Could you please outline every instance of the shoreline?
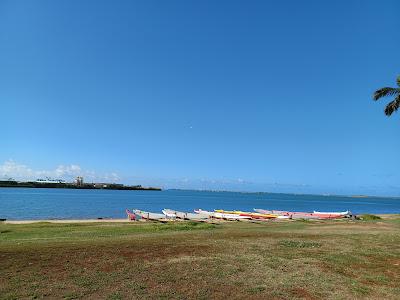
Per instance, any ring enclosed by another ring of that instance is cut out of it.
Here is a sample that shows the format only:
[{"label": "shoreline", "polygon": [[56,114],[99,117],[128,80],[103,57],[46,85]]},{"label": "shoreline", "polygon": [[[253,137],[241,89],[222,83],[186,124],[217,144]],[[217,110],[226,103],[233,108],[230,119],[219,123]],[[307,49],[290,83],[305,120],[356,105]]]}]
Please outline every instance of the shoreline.
[{"label": "shoreline", "polygon": [[[10,220],[0,221],[0,224],[24,224],[47,223],[60,224],[79,223],[129,223],[146,222],[150,221],[130,221],[128,218],[118,219],[55,219],[21,220]],[[398,218],[399,214],[373,214],[380,217],[385,220],[389,220],[391,219]],[[172,220],[165,219],[163,222],[167,222]],[[174,220],[181,222],[187,220]],[[283,220],[286,221],[288,220]]]},{"label": "shoreline", "polygon": [[120,223],[131,222],[126,218],[124,219],[50,219],[28,220],[9,220],[1,221],[0,224],[26,224],[45,223],[63,224],[74,223]]},{"label": "shoreline", "polygon": [[42,189],[61,189],[84,190],[118,190],[141,191],[162,191],[162,188],[152,187],[132,186],[128,186],[117,184],[110,184],[107,186],[100,186],[98,187],[96,183],[86,184],[82,186],[77,186],[73,184],[55,183],[47,184],[30,182],[18,184],[12,185],[14,184],[5,185],[0,182],[0,188],[19,188]]}]

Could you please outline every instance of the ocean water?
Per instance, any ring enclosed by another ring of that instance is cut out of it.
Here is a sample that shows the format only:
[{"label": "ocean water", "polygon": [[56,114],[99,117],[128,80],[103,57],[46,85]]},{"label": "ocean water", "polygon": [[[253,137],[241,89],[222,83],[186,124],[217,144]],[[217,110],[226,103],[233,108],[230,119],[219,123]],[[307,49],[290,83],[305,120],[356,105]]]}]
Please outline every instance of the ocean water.
[{"label": "ocean water", "polygon": [[5,218],[11,220],[52,219],[118,218],[125,218],[125,209],[138,209],[156,212],[160,212],[163,208],[168,208],[185,211],[192,211],[197,208],[209,210],[220,209],[233,210],[233,209],[250,211],[254,208],[259,208],[279,210],[304,211],[342,211],[349,210],[356,214],[365,213],[377,214],[382,213],[400,213],[400,198],[384,198],[378,197],[356,198],[341,196],[303,195],[267,193],[249,193],[169,190],[163,191],[134,191],[100,190],[48,189],[20,188],[0,188],[0,218]]}]

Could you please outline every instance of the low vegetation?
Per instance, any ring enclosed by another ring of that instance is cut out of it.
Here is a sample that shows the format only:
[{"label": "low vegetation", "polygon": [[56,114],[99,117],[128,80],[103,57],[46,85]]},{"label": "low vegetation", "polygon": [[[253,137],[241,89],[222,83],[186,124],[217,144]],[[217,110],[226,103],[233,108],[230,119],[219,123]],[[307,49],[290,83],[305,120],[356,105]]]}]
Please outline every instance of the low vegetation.
[{"label": "low vegetation", "polygon": [[396,299],[400,293],[400,217],[396,216],[389,220],[353,221],[268,222],[264,223],[228,222],[213,224],[182,222],[164,224],[156,223],[121,223],[53,224],[45,223],[26,225],[16,225],[0,224],[0,299],[39,299],[44,298],[67,299],[229,299],[355,299],[359,298],[380,299]]},{"label": "low vegetation", "polygon": [[362,215],[359,217],[360,219],[366,221],[375,220],[379,220],[382,218],[380,217],[375,215],[369,214],[365,214],[363,215]]}]

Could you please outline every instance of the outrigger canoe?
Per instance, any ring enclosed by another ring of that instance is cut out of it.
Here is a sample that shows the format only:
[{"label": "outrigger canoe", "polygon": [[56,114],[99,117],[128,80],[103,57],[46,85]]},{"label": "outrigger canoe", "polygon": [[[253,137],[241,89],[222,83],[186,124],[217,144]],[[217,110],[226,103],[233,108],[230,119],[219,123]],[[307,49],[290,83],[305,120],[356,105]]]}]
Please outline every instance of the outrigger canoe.
[{"label": "outrigger canoe", "polygon": [[243,216],[235,214],[231,214],[215,212],[214,213],[212,216],[214,218],[222,219],[227,220],[242,220],[251,219],[251,217],[247,216]]},{"label": "outrigger canoe", "polygon": [[289,218],[296,219],[332,219],[343,218],[344,216],[348,215],[348,212],[340,212],[336,213],[334,212],[330,213],[310,212],[301,212],[279,211],[273,210],[253,209],[257,212],[262,213],[273,213],[282,216],[288,216]]},{"label": "outrigger canoe", "polygon": [[168,217],[171,218],[178,218],[180,219],[197,221],[208,219],[208,216],[195,213],[182,212],[169,209],[165,209],[161,211]]},{"label": "outrigger canoe", "polygon": [[200,209],[194,210],[196,212],[194,213],[206,215],[210,218],[222,219],[227,220],[242,220],[251,219],[251,217],[246,216],[242,216],[235,214],[224,213],[218,212],[212,212],[206,211]]},{"label": "outrigger canoe", "polygon": [[350,214],[351,213],[347,210],[348,211],[340,212],[323,212],[313,211],[314,214],[331,215],[338,215],[345,216]]},{"label": "outrigger canoe", "polygon": [[195,213],[203,216],[212,217],[212,215],[215,213],[213,212],[212,212],[200,209],[195,209],[194,211]]},{"label": "outrigger canoe", "polygon": [[151,220],[155,220],[159,221],[165,219],[165,215],[163,214],[149,212],[138,210],[134,210],[134,213],[139,216],[143,219]]},{"label": "outrigger canoe", "polygon": [[254,209],[254,211],[261,213],[272,213],[277,215],[280,217],[285,217],[293,219],[319,219],[319,216],[314,215],[313,213],[299,212],[292,212],[284,211],[270,210],[258,209]]},{"label": "outrigger canoe", "polygon": [[168,209],[163,209],[162,212],[166,217],[172,219],[176,219],[177,217],[176,213],[174,213],[176,212]]},{"label": "outrigger canoe", "polygon": [[215,212],[223,213],[234,214],[241,216],[245,216],[249,217],[253,219],[273,219],[278,218],[278,215],[274,214],[266,213],[257,213],[238,211],[229,211],[219,210],[215,210]]}]

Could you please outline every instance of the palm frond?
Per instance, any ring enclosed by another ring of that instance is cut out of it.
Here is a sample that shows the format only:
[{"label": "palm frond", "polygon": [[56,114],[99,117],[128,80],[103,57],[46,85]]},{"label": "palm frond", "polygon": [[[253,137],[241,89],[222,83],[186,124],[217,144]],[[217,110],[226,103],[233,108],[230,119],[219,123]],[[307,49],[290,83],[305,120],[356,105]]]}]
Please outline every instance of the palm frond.
[{"label": "palm frond", "polygon": [[397,84],[400,88],[400,76],[398,76],[397,79]]},{"label": "palm frond", "polygon": [[388,117],[389,116],[394,112],[397,111],[400,106],[400,95],[398,95],[395,99],[388,104],[385,109],[385,113]]},{"label": "palm frond", "polygon": [[376,101],[383,97],[390,96],[395,96],[400,94],[400,88],[398,88],[384,87],[374,92],[373,99]]}]

